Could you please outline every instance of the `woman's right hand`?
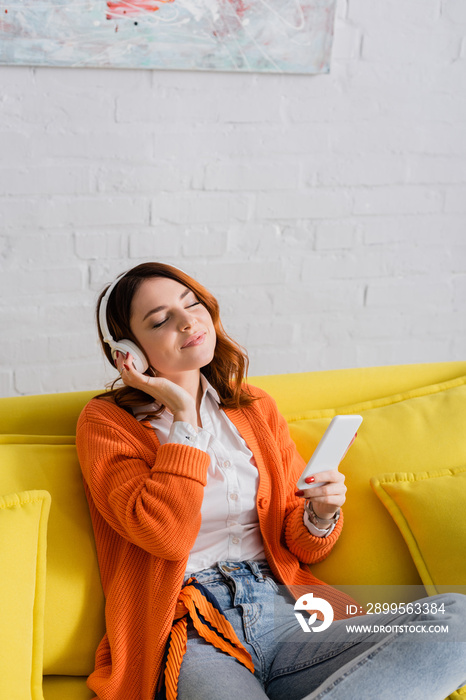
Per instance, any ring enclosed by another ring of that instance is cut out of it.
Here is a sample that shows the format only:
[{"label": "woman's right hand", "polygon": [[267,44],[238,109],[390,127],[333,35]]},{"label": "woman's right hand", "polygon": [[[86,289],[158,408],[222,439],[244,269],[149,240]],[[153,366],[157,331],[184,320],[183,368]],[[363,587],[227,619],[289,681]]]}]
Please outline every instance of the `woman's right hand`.
[{"label": "woman's right hand", "polygon": [[117,352],[115,364],[125,385],[142,391],[151,396],[158,402],[164,405],[174,415],[174,421],[181,421],[189,423],[196,428],[197,425],[197,414],[195,400],[185,389],[170,380],[163,377],[151,377],[136,370],[133,363],[133,358],[129,352],[125,357],[122,353]]}]

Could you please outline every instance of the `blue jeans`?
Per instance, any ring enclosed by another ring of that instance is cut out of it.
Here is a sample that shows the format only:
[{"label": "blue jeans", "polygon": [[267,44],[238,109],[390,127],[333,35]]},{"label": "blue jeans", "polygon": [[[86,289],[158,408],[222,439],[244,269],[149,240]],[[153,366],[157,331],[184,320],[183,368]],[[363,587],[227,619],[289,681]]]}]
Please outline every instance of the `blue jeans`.
[{"label": "blue jeans", "polygon": [[[251,654],[255,669],[254,675],[235,659],[218,650],[198,635],[193,626],[189,623],[187,650],[181,666],[178,690],[178,700],[355,700],[441,700],[466,683],[466,595],[448,594],[422,599],[427,602],[444,603],[445,609],[441,622],[449,627],[448,635],[433,635],[428,639],[404,632],[377,635],[369,631],[350,635],[346,629],[349,620],[334,621],[328,629],[318,634],[303,632],[294,613],[294,601],[288,595],[285,587],[277,585],[266,562],[220,562],[214,567],[194,574],[198,581],[214,595],[244,646]],[[438,623],[439,619],[425,612],[408,614],[370,615],[370,623],[395,626]],[[367,623],[369,615],[351,618],[351,623]]]}]

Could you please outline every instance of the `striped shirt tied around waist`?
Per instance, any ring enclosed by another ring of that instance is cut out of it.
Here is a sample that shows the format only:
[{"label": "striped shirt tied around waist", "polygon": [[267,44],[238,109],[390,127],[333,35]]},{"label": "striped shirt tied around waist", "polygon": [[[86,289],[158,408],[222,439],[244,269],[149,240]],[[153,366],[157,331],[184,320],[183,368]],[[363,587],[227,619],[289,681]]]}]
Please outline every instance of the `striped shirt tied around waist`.
[{"label": "striped shirt tied around waist", "polygon": [[176,606],[174,620],[165,651],[165,661],[159,684],[156,700],[177,700],[177,688],[181,665],[187,646],[187,636],[188,618],[190,618],[198,634],[218,649],[234,657],[253,673],[254,667],[251,656],[239,640],[231,624],[227,619],[214,596],[193,577],[190,577],[180,592]]}]

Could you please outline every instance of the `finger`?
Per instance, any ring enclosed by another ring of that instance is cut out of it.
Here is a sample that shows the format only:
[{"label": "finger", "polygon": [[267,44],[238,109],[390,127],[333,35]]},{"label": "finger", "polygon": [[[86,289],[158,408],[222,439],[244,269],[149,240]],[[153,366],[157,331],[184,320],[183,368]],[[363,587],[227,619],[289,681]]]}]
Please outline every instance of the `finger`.
[{"label": "finger", "polygon": [[140,373],[136,370],[133,363],[133,359],[129,351],[124,358],[122,365],[122,370],[121,375],[127,380],[138,381]]},{"label": "finger", "polygon": [[310,484],[313,483],[329,483],[338,482],[344,480],[344,475],[336,469],[319,472],[306,478],[305,482]]},{"label": "finger", "polygon": [[151,384],[151,378],[150,376],[140,372],[135,368],[133,361],[133,356],[128,352],[125,357],[124,361],[122,365],[121,378],[126,385],[136,389],[138,389],[147,393],[148,385]]},{"label": "finger", "polygon": [[327,495],[315,496],[313,494],[305,496],[304,497],[315,502],[325,503],[329,502],[333,502],[346,497],[346,490],[336,493],[328,494]]},{"label": "finger", "polygon": [[136,377],[140,377],[141,373],[134,367],[133,357],[128,351],[124,357],[122,365],[123,369],[127,376]]},{"label": "finger", "polygon": [[330,498],[338,498],[346,493],[346,487],[344,484],[340,484],[332,487],[323,486],[318,489],[303,489],[301,493],[303,498],[308,498],[314,501],[319,501],[324,500]]},{"label": "finger", "polygon": [[345,475],[337,471],[337,475],[334,481],[321,481],[321,473],[315,476],[316,480],[318,480],[316,485],[311,485],[307,488],[305,488],[300,491],[304,496],[306,498],[314,498],[323,497],[339,493],[345,493],[347,489],[345,482]]},{"label": "finger", "polygon": [[345,451],[344,456],[343,454],[342,461],[348,452],[350,448],[353,444],[357,436],[357,432],[356,432],[353,438]]},{"label": "finger", "polygon": [[342,484],[326,485],[318,489],[308,490],[304,490],[304,497],[317,502],[322,502],[346,497],[347,488],[345,484],[341,483]]},{"label": "finger", "polygon": [[117,367],[119,371],[121,378],[125,384],[130,386],[134,386],[137,380],[137,373],[134,367],[130,353],[124,354],[118,351],[117,360]]},{"label": "finger", "polygon": [[123,368],[124,359],[124,355],[118,351],[116,351],[114,362],[116,368],[120,375],[122,374]]},{"label": "finger", "polygon": [[346,494],[347,490],[345,486],[343,488],[333,493],[322,494],[320,495],[315,495],[313,492],[304,494],[304,498],[311,500],[312,502],[324,504],[336,504],[340,505],[346,498]]},{"label": "finger", "polygon": [[323,486],[309,489],[302,489],[295,492],[295,495],[306,499],[319,500],[337,497],[346,494],[347,488],[343,481],[338,483],[330,484],[324,484]]}]

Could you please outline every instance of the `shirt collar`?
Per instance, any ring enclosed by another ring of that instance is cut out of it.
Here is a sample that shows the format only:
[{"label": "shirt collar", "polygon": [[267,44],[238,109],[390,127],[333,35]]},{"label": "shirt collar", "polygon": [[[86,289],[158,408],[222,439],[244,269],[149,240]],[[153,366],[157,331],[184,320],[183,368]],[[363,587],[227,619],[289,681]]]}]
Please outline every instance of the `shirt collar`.
[{"label": "shirt collar", "polygon": [[[219,406],[221,402],[218,393],[201,371],[201,379],[202,395],[201,404],[207,396],[210,396]],[[154,402],[147,404],[133,407],[132,409],[134,417],[139,421],[143,420],[150,413],[155,412],[159,407],[161,405],[154,401]],[[161,415],[168,413],[166,410]]]},{"label": "shirt collar", "polygon": [[210,383],[201,371],[201,385],[203,392],[203,399],[206,395],[210,395],[219,405],[221,401],[217,391],[215,389]]}]

